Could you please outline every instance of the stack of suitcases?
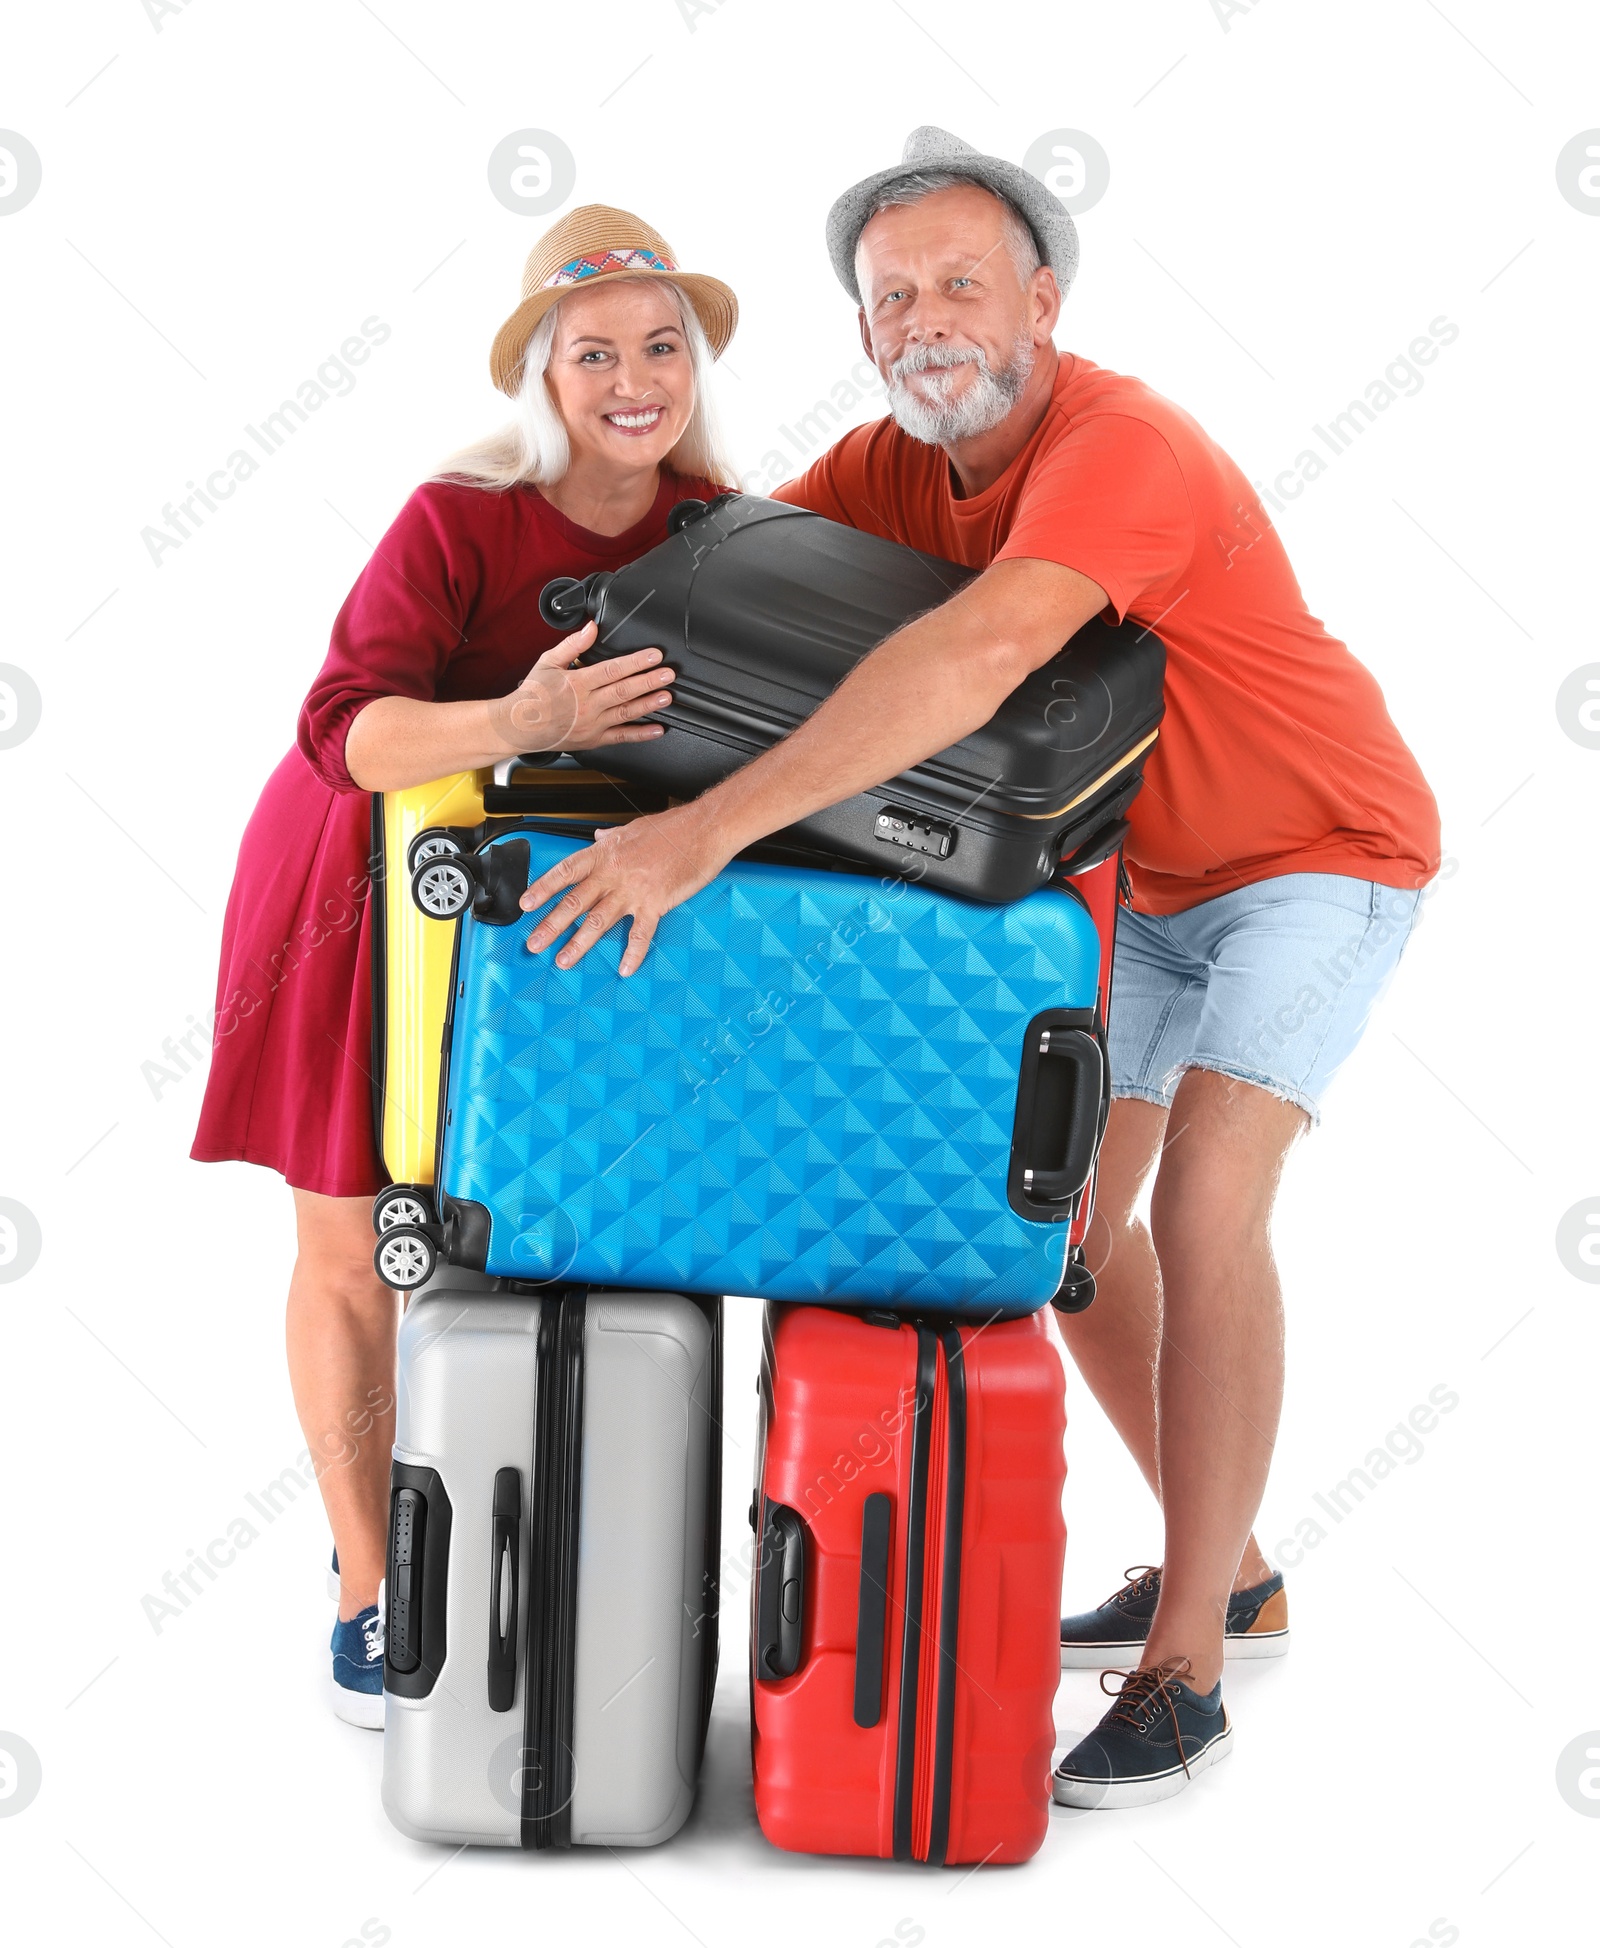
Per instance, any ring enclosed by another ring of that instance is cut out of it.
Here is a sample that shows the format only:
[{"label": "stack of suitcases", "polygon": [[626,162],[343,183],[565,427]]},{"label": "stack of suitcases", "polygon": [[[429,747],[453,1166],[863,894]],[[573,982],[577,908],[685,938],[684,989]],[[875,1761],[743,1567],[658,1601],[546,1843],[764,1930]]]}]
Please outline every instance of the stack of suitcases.
[{"label": "stack of suitcases", "polygon": [[673,537],[627,569],[545,589],[547,621],[600,624],[594,658],[658,644],[678,674],[663,737],[598,754],[613,777],[552,753],[376,801],[374,842],[384,879],[375,943],[374,1111],[393,1183],[374,1206],[379,1275],[413,1298],[402,1328],[387,1597],[385,1806],[415,1838],[529,1847],[656,1844],[676,1832],[692,1806],[718,1662],[723,1299],[764,1302],[749,1649],[755,1805],[765,1835],[783,1848],[953,1864],[1026,1860],[1047,1830],[1062,1551],[1063,1375],[1042,1309],[1079,1310],[1094,1294],[1082,1250],[1110,1092],[1105,1039],[1124,818],[1161,719],[1164,651],[1147,631],[1092,622],[973,736],[877,790],[846,800],[746,854],[660,924],[643,968],[623,982],[612,935],[569,971],[527,951],[521,892],[596,829],[701,791],[793,729],[877,641],[958,590],[971,572],[775,502],[727,496],[675,510]]}]

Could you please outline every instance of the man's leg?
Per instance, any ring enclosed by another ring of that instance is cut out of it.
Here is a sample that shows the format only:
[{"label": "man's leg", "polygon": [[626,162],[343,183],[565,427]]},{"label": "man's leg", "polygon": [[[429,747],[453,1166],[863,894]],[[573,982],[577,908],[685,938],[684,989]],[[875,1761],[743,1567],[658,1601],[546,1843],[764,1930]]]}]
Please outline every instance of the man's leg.
[{"label": "man's leg", "polygon": [[[1189,1069],[1179,1083],[1169,1121],[1176,1136],[1163,1151],[1152,1194],[1151,1235],[1161,1269],[1162,1331],[1157,1370],[1157,1450],[1165,1535],[1161,1590],[1143,1661],[1148,1665],[1187,1658],[1197,1690],[1208,1691],[1222,1676],[1226,1598],[1236,1582],[1267,1477],[1281,1406],[1283,1382],[1283,1319],[1279,1281],[1269,1239],[1272,1207],[1287,1151],[1310,1122],[1304,1111],[1260,1088],[1206,1069]],[[1247,1565],[1246,1581],[1259,1581],[1267,1571]]]},{"label": "man's leg", "polygon": [[[1160,1156],[1163,1177],[1169,1167],[1165,1159],[1192,1139],[1181,1113],[1130,1096],[1113,1102],[1100,1156],[1095,1213],[1087,1240],[1087,1259],[1098,1281],[1095,1301],[1083,1314],[1057,1315],[1059,1329],[1077,1369],[1123,1441],[1159,1501],[1162,1497],[1157,1428],[1157,1382],[1161,1359],[1162,1269],[1150,1231],[1135,1212],[1144,1184]],[[1252,1588],[1272,1573],[1252,1536],[1248,1537],[1229,1588]],[[1208,1072],[1189,1071],[1184,1083]]]},{"label": "man's leg", "polygon": [[1149,1231],[1134,1209],[1157,1158],[1168,1122],[1168,1110],[1138,1098],[1122,1098],[1112,1103],[1098,1162],[1094,1215],[1085,1241],[1087,1262],[1097,1278],[1095,1301],[1082,1314],[1056,1315],[1060,1333],[1078,1370],[1159,1500],[1155,1380],[1160,1331],[1161,1293],[1160,1269]]}]

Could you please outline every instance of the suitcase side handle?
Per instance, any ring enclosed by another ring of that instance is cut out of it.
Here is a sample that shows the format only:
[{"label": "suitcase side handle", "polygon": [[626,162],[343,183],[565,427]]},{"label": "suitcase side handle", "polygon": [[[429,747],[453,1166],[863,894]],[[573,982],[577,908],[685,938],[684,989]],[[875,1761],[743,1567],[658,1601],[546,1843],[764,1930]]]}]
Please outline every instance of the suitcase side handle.
[{"label": "suitcase side handle", "polygon": [[1071,1218],[1073,1200],[1082,1192],[1092,1171],[1109,1087],[1106,1054],[1091,1011],[1050,1010],[1031,1021],[1025,1034],[1007,1189],[1009,1203],[1021,1216],[1047,1222]]},{"label": "suitcase side handle", "polygon": [[387,1555],[387,1603],[384,1680],[385,1690],[409,1699],[429,1696],[447,1657],[446,1624],[452,1506],[438,1472],[396,1460],[392,1465],[390,1527]]},{"label": "suitcase side handle", "polygon": [[494,1481],[491,1523],[491,1566],[487,1684],[489,1708],[497,1713],[511,1710],[515,1695],[518,1631],[518,1593],[521,1540],[521,1477],[516,1467],[499,1468]]},{"label": "suitcase side handle", "polygon": [[1054,876],[1058,879],[1069,879],[1080,875],[1105,861],[1121,848],[1131,829],[1128,819],[1118,816],[1088,836],[1074,852],[1059,862]]},{"label": "suitcase side handle", "polygon": [[891,1499],[887,1493],[876,1492],[866,1497],[863,1508],[853,1711],[855,1725],[870,1729],[881,1720],[891,1536]]},{"label": "suitcase side handle", "polygon": [[785,1505],[768,1502],[763,1526],[757,1610],[756,1660],[758,1673],[765,1681],[775,1682],[793,1675],[800,1665],[805,1573],[804,1524],[797,1511]]}]

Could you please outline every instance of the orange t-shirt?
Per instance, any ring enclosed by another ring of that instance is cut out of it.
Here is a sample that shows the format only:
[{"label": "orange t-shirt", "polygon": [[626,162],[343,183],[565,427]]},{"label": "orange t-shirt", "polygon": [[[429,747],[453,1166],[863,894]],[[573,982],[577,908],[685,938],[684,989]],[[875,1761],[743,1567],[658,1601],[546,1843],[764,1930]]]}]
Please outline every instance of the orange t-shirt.
[{"label": "orange t-shirt", "polygon": [[1152,627],[1167,646],[1165,718],[1131,813],[1126,854],[1138,909],[1164,915],[1266,877],[1303,871],[1342,874],[1407,889],[1424,885],[1439,868],[1438,808],[1416,761],[1390,719],[1377,680],[1308,610],[1283,546],[1245,475],[1189,415],[1141,382],[1063,353],[1049,411],[1011,467],[981,495],[957,499],[943,452],[909,438],[888,418],[852,430],[777,496],[828,517],[978,569],[1007,558],[1046,559],[1075,569],[1104,588],[1114,613]]}]

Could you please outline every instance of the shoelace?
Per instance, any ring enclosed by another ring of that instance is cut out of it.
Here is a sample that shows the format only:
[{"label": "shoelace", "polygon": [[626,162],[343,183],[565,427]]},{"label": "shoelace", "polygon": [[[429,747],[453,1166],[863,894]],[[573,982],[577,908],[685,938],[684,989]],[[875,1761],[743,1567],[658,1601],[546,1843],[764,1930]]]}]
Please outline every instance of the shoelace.
[{"label": "shoelace", "polygon": [[1159,1587],[1160,1567],[1151,1565],[1136,1565],[1125,1570],[1125,1587],[1114,1595],[1111,1601],[1120,1607],[1136,1597],[1155,1593]]},{"label": "shoelace", "polygon": [[369,1664],[383,1659],[385,1647],[385,1628],[383,1615],[380,1608],[362,1625],[366,1646],[366,1659]]},{"label": "shoelace", "polygon": [[[1177,1716],[1175,1680],[1186,1679],[1193,1673],[1187,1658],[1166,1662],[1132,1672],[1102,1672],[1100,1679],[1101,1690],[1118,1701],[1107,1718],[1124,1721],[1136,1731],[1147,1731],[1164,1703],[1170,1719],[1182,1767],[1187,1778],[1189,1774],[1181,1727]],[[1116,1691],[1108,1690],[1106,1677],[1120,1677],[1122,1681]]]}]

